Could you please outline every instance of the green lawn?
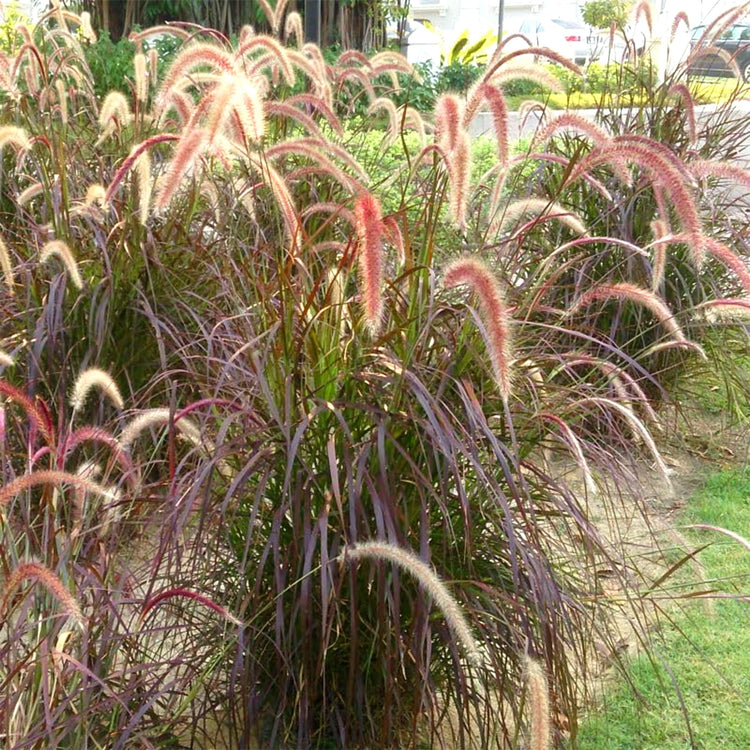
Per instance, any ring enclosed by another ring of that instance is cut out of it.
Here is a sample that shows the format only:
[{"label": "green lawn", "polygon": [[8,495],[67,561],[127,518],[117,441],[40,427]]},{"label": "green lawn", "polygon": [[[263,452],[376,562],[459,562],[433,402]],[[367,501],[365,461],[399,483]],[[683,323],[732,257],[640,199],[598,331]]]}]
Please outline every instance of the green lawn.
[{"label": "green lawn", "polygon": [[[641,655],[632,666],[633,679],[641,696],[640,700],[624,687],[609,692],[600,710],[588,717],[579,736],[581,750],[685,750],[689,748],[745,750],[750,747],[750,604],[733,600],[717,601],[712,615],[701,601],[687,602],[673,613],[673,625],[664,624],[661,638],[655,640],[655,659],[667,665],[654,668],[647,657]],[[750,469],[723,472],[709,479],[704,489],[693,498],[684,517],[685,523],[702,523],[726,527],[750,539]],[[714,586],[724,591],[750,593],[750,551],[723,536],[708,532],[689,532],[689,539],[697,545],[713,542],[700,556],[710,580],[721,579]],[[693,743],[669,670],[671,671],[683,697],[693,737]]]}]

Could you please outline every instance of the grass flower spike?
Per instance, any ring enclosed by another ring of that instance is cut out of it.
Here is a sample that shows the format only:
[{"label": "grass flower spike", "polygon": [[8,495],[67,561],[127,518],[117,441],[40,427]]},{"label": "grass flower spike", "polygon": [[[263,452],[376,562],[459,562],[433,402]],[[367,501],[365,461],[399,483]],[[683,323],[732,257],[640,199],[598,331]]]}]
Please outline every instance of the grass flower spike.
[{"label": "grass flower spike", "polygon": [[81,290],[83,286],[83,281],[73,254],[67,244],[60,240],[54,240],[49,242],[44,246],[40,255],[40,263],[45,264],[51,257],[58,257],[62,262],[72,282],[76,289]]},{"label": "grass flower spike", "polygon": [[385,542],[372,541],[357,544],[353,547],[346,547],[342,560],[348,563],[364,559],[371,559],[393,563],[414,577],[432,598],[444,617],[450,629],[460,644],[470,662],[476,666],[483,666],[483,660],[481,650],[472,633],[458,603],[450,593],[445,585],[432,569],[411,551]]},{"label": "grass flower spike", "polygon": [[0,602],[0,622],[2,622],[7,614],[9,602],[14,591],[26,580],[30,579],[45,586],[57,601],[68,616],[76,620],[81,627],[85,628],[85,620],[77,601],[54,572],[42,564],[35,562],[26,562],[17,567],[6,580]]},{"label": "grass flower spike", "polygon": [[376,336],[380,329],[383,313],[383,224],[379,202],[372,194],[365,192],[360,196],[355,206],[355,222],[358,241],[358,258],[360,274],[361,292],[365,320],[372,334]]},{"label": "grass flower spike", "polygon": [[88,368],[77,377],[70,399],[70,403],[74,413],[82,409],[92,389],[96,388],[102,391],[120,411],[125,407],[118,386],[107,372],[98,368]]},{"label": "grass flower spike", "polygon": [[447,267],[444,277],[444,286],[452,287],[462,284],[469,284],[478,297],[484,315],[487,337],[487,344],[496,379],[503,401],[507,403],[512,391],[512,377],[513,351],[510,327],[511,318],[508,312],[505,298],[495,277],[481,260],[468,258],[456,261]]}]

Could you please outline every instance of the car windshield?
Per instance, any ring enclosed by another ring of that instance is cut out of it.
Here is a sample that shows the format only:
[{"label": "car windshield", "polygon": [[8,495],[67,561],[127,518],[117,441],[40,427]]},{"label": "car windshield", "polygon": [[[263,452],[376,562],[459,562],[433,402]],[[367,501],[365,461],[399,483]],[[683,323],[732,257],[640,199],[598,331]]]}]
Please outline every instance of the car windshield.
[{"label": "car windshield", "polygon": [[577,29],[582,28],[582,24],[577,22],[558,19],[553,19],[552,22],[564,28],[569,29]]}]

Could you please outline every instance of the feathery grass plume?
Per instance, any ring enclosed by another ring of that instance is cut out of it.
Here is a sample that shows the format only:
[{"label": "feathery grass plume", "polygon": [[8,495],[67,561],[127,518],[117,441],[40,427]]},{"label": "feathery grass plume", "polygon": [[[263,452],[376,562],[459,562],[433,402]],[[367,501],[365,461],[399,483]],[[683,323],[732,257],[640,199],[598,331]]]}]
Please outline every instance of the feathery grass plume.
[{"label": "feathery grass plume", "polygon": [[245,141],[256,142],[261,140],[265,132],[265,110],[261,93],[249,78],[240,77],[235,88],[232,100],[232,113],[236,116],[237,122],[240,127]]},{"label": "feathery grass plume", "polygon": [[180,80],[195,68],[205,66],[215,72],[232,73],[235,68],[235,61],[229,53],[214,45],[207,43],[198,42],[188,45],[177,54],[165,76],[156,98],[157,105],[155,109],[157,113],[161,111],[169,92]]},{"label": "feathery grass plume", "polygon": [[55,85],[57,93],[61,119],[63,125],[67,125],[68,121],[68,97],[64,81],[60,78],[56,78]]},{"label": "feathery grass plume", "polygon": [[15,363],[15,359],[5,351],[0,349],[0,365],[7,367],[13,366]]},{"label": "feathery grass plume", "polygon": [[139,213],[139,217],[141,224],[145,226],[149,215],[151,192],[152,194],[151,161],[150,156],[148,151],[143,151],[136,161],[134,165],[138,179]]},{"label": "feathery grass plume", "polygon": [[101,206],[105,204],[106,200],[106,190],[102,184],[92,184],[87,189],[84,201],[84,205],[89,206],[95,204],[97,204]]},{"label": "feathery grass plume", "polygon": [[17,196],[16,201],[17,205],[24,206],[31,201],[31,200],[44,192],[44,185],[40,182],[36,182],[24,190]]},{"label": "feathery grass plume", "polygon": [[[169,141],[181,141],[181,136],[174,134],[167,133],[153,136],[140,143],[135,145],[131,150],[129,154],[115,173],[111,182],[107,188],[101,201],[103,206],[108,205],[115,191],[119,186],[126,174],[136,163],[140,158],[143,153],[156,144]],[[92,185],[87,192],[86,201],[87,205],[95,200],[98,200],[100,186]]]},{"label": "feathery grass plume", "polygon": [[573,212],[558,203],[543,199],[530,197],[510,203],[505,210],[498,227],[498,231],[502,231],[522,217],[530,215],[538,220],[555,219],[559,221],[578,235],[584,235],[588,232],[579,217]]},{"label": "feathery grass plume", "polygon": [[733,180],[747,187],[750,187],[750,170],[733,163],[721,161],[705,160],[696,160],[691,162],[687,165],[691,173],[697,178],[713,177],[723,179]]},{"label": "feathery grass plume", "polygon": [[276,6],[273,10],[267,0],[260,0],[260,5],[272,29],[273,34],[278,35],[281,26],[281,22],[285,8],[286,8],[287,0],[278,0]]},{"label": "feathery grass plume", "polygon": [[383,314],[383,250],[382,246],[383,236],[383,224],[380,205],[376,197],[368,192],[363,192],[356,202],[354,211],[356,232],[358,240],[358,262],[360,274],[361,294],[365,320],[372,335],[377,335],[381,326]]},{"label": "feathery grass plume", "polygon": [[392,216],[388,216],[383,219],[383,228],[386,239],[396,249],[399,265],[404,266],[406,263],[406,250],[403,235],[396,219]]},{"label": "feathery grass plume", "polygon": [[577,75],[583,77],[583,70],[576,64],[568,58],[561,54],[547,47],[532,46],[516,50],[496,58],[488,67],[484,75],[485,80],[491,80],[498,71],[512,60],[520,56],[529,55],[545,58],[566,68]]},{"label": "feathery grass plume", "polygon": [[485,322],[487,345],[496,379],[502,399],[507,404],[512,392],[513,366],[513,347],[510,327],[511,317],[502,291],[495,277],[483,262],[474,258],[465,258],[453,262],[446,268],[443,282],[445,287],[453,287],[464,283],[469,284],[479,300]]},{"label": "feathery grass plume", "polygon": [[530,726],[528,746],[529,750],[551,750],[551,716],[548,681],[541,665],[526,654],[524,658],[524,667],[525,679],[530,711]]},{"label": "feathery grass plume", "polygon": [[458,135],[456,143],[448,158],[448,170],[450,186],[450,194],[449,198],[451,218],[460,229],[464,230],[466,222],[466,213],[469,199],[471,175],[471,148],[470,137],[467,131],[461,130]]},{"label": "feathery grass plume", "polygon": [[[605,163],[621,164],[627,162],[635,162],[651,176],[657,185],[661,185],[669,195],[683,228],[689,237],[691,252],[696,269],[701,267],[705,252],[705,239],[703,235],[701,221],[693,198],[686,183],[693,180],[691,175],[687,176],[687,170],[679,161],[665,146],[634,136],[616,136],[606,145],[596,146],[575,165],[566,178],[566,184],[570,184],[596,166]],[[659,217],[667,221],[666,215]]]},{"label": "feathery grass plume", "polygon": [[[478,100],[486,102],[491,114],[495,133],[499,162],[502,167],[507,165],[509,150],[508,115],[508,107],[504,96],[497,86],[484,82],[477,89],[476,96]],[[467,121],[470,113],[466,113],[470,106],[468,103],[463,118],[464,127],[468,126]]]},{"label": "feathery grass plume", "polygon": [[590,397],[577,402],[579,405],[592,404],[615,411],[624,417],[635,437],[643,440],[651,453],[658,468],[671,490],[672,485],[670,473],[664,462],[649,430],[631,409],[611,399],[600,397]]},{"label": "feathery grass plume", "polygon": [[528,118],[532,112],[538,112],[537,116],[538,126],[543,126],[545,122],[547,112],[545,106],[536,100],[526,100],[521,102],[518,108],[519,128],[519,132],[524,128],[525,128]]},{"label": "feathery grass plume", "polygon": [[30,579],[43,585],[57,601],[67,615],[77,621],[81,628],[85,628],[86,624],[81,609],[76,600],[59,578],[52,570],[37,562],[27,562],[21,564],[12,571],[6,580],[0,602],[0,615],[7,616],[10,600],[13,593],[24,581]]},{"label": "feathery grass plume", "polygon": [[626,282],[621,282],[614,284],[602,284],[595,286],[583,293],[568,311],[566,315],[573,315],[583,308],[598,300],[606,301],[612,299],[632,301],[648,309],[675,341],[682,342],[686,341],[686,337],[676,321],[673,314],[666,304],[655,294],[651,291]]},{"label": "feathery grass plume", "polygon": [[652,266],[652,272],[651,291],[656,293],[663,282],[666,265],[668,244],[667,242],[659,242],[670,234],[669,230],[665,222],[661,219],[657,219],[651,222],[651,229],[655,240],[652,244],[654,255]]},{"label": "feathery grass plume", "polygon": [[328,124],[337,135],[343,136],[343,129],[337,116],[323,98],[309,93],[302,93],[290,97],[285,100],[286,103],[293,106],[301,105],[307,109],[314,110],[327,120]]},{"label": "feathery grass plume", "polygon": [[681,23],[685,25],[686,30],[690,31],[690,23],[687,15],[685,11],[679,11],[674,17],[671,26],[669,40],[670,42],[674,41],[678,29]]},{"label": "feathery grass plume", "polygon": [[559,417],[548,413],[539,413],[540,419],[552,422],[558,426],[566,443],[569,447],[584,478],[584,483],[587,491],[593,498],[597,495],[598,489],[584,455],[580,441],[568,424]]},{"label": "feathery grass plume", "polygon": [[610,141],[610,135],[602,127],[574,112],[565,112],[552,118],[541,128],[537,130],[533,137],[529,150],[534,151],[542,147],[561,129],[578,131],[588,136],[595,145],[604,146]]},{"label": "feathery grass plume", "polygon": [[712,238],[705,238],[705,244],[707,252],[736,274],[746,293],[750,293],[750,271],[743,260],[737,255],[727,246],[720,242]]},{"label": "feathery grass plume", "polygon": [[97,41],[97,37],[91,23],[91,17],[89,12],[84,11],[80,15],[80,30],[83,37],[89,42],[93,44]]},{"label": "feathery grass plume", "polygon": [[743,537],[737,533],[722,527],[706,524],[692,524],[687,526],[684,528],[710,531],[721,534],[733,540],[741,545],[748,551],[750,551],[750,541]]},{"label": "feathery grass plume", "polygon": [[192,128],[183,134],[178,143],[167,171],[159,185],[159,191],[154,203],[154,208],[160,211],[168,206],[189,170],[200,156],[206,146],[207,134],[202,128]]},{"label": "feathery grass plume", "polygon": [[389,125],[386,136],[386,144],[391,145],[397,138],[399,133],[401,120],[398,113],[395,103],[388,97],[378,97],[371,102],[367,110],[367,114],[370,115],[381,109],[385,110],[388,115],[389,121]]},{"label": "feathery grass plume", "polygon": [[114,131],[115,127],[128,123],[132,118],[129,103],[125,96],[120,91],[111,91],[105,98],[100,109],[98,121],[99,126],[105,130],[108,134]]},{"label": "feathery grass plume", "polygon": [[140,616],[141,620],[144,620],[150,611],[168,599],[175,597],[186,598],[195,601],[204,606],[210,609],[234,624],[241,627],[244,623],[238,618],[223,607],[205,595],[183,588],[178,587],[162,591],[148,599],[143,605]]},{"label": "feathery grass plume", "polygon": [[286,16],[284,31],[284,36],[287,44],[289,44],[291,38],[294,38],[297,47],[302,47],[304,43],[304,33],[302,19],[298,12],[291,12]]},{"label": "feathery grass plume", "polygon": [[282,117],[293,121],[300,125],[308,131],[310,135],[317,139],[323,140],[324,136],[313,118],[305,112],[286,101],[277,101],[273,102],[266,102],[264,108],[266,115],[272,117]]},{"label": "feathery grass plume", "polygon": [[0,154],[6,145],[12,145],[17,151],[25,151],[31,149],[31,143],[25,131],[20,127],[9,125],[0,126]]},{"label": "feathery grass plume", "polygon": [[289,86],[293,86],[295,81],[295,74],[285,48],[278,40],[270,36],[264,35],[256,35],[241,45],[235,55],[235,59],[239,61],[243,58],[250,52],[259,48],[262,48],[268,52],[276,62],[286,82]]},{"label": "feathery grass plume", "polygon": [[148,95],[148,86],[147,63],[146,57],[142,52],[137,52],[134,57],[134,66],[135,88],[136,97],[139,102],[146,102]]},{"label": "feathery grass plume", "polygon": [[563,92],[564,88],[561,81],[548,69],[536,63],[527,63],[525,64],[506,65],[499,70],[492,76],[491,81],[494,86],[497,86],[517,80],[525,80],[533,82],[544,88],[554,92]]},{"label": "feathery grass plume", "polygon": [[746,323],[750,318],[750,298],[740,298],[736,299],[728,298],[721,298],[723,299],[710,300],[697,306],[696,310],[703,313],[706,320],[710,323]]},{"label": "feathery grass plume", "polygon": [[439,145],[449,154],[456,146],[463,119],[463,106],[458,97],[452,94],[443,94],[438,99],[435,106],[435,124],[434,135],[435,143]]},{"label": "feathery grass plume", "polygon": [[[686,120],[689,140],[691,145],[696,143],[697,139],[697,134],[696,121],[693,97],[688,87],[682,83],[675,83],[669,88],[668,93],[679,97],[685,110]],[[693,166],[689,164],[689,169]]]},{"label": "feathery grass plume", "polygon": [[639,0],[634,9],[633,14],[633,25],[636,27],[642,15],[646,23],[650,37],[653,33],[653,15],[650,0]]},{"label": "feathery grass plume", "polygon": [[354,213],[345,206],[335,202],[321,202],[312,204],[305,208],[301,215],[304,220],[318,213],[328,213],[332,214],[337,218],[341,218],[348,222],[351,226],[355,225]]},{"label": "feathery grass plume", "polygon": [[462,647],[468,660],[475,666],[480,667],[484,664],[481,650],[475,639],[459,605],[442,581],[431,568],[410,550],[382,541],[359,542],[354,546],[347,546],[339,559],[346,563],[367,559],[388,562],[396,565],[414,577],[433,601],[442,614],[449,628]]},{"label": "feathery grass plume", "polygon": [[2,270],[9,296],[13,297],[15,293],[14,288],[14,276],[10,253],[2,235],[0,235],[0,270]]},{"label": "feathery grass plume", "polygon": [[215,86],[207,96],[211,98],[203,125],[208,143],[210,143],[222,131],[231,111],[231,103],[236,91],[238,77],[232,73],[223,73]]},{"label": "feathery grass plume", "polygon": [[60,240],[52,240],[44,245],[41,252],[39,260],[39,264],[45,264],[50,258],[55,257],[59,258],[63,264],[72,282],[76,289],[81,290],[83,286],[83,281],[81,276],[75,259],[70,249],[66,243]]},{"label": "feathery grass plume", "polygon": [[70,404],[74,414],[83,408],[92,389],[98,389],[121,411],[124,407],[124,403],[118,387],[110,375],[105,371],[99,368],[91,367],[80,373],[75,382],[70,398]]},{"label": "feathery grass plume", "polygon": [[25,490],[42,485],[54,485],[69,484],[103,496],[109,496],[109,490],[88,479],[64,471],[42,470],[21,476],[0,488],[0,508],[5,508],[13,498]]},{"label": "feathery grass plume", "polygon": [[43,407],[19,389],[3,380],[0,380],[0,395],[7,398],[21,407],[34,427],[41,433],[47,444],[53,443],[53,430],[54,428],[48,415]]},{"label": "feathery grass plume", "polygon": [[158,79],[158,52],[156,48],[151,48],[148,53],[149,73],[149,82],[155,83]]}]

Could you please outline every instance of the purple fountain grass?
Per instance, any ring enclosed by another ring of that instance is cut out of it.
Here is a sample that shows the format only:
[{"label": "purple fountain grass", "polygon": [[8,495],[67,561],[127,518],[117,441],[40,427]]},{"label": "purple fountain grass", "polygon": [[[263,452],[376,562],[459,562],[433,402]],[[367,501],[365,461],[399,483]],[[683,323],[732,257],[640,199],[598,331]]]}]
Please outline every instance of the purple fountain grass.
[{"label": "purple fountain grass", "polygon": [[386,137],[386,143],[390,144],[396,140],[400,131],[401,118],[400,118],[395,104],[390,98],[384,97],[378,97],[370,103],[367,112],[370,116],[379,110],[385,110],[388,115],[389,121],[389,125]]},{"label": "purple fountain grass", "polygon": [[361,66],[369,69],[373,68],[371,62],[363,52],[353,49],[349,49],[342,52],[336,60],[336,66],[341,68],[349,66],[350,61],[358,63]]},{"label": "purple fountain grass", "polygon": [[320,202],[309,205],[305,208],[301,215],[303,219],[307,218],[318,213],[327,213],[332,214],[337,218],[341,218],[348,222],[351,226],[355,226],[355,218],[354,213],[342,204],[334,202]]},{"label": "purple fountain grass", "polygon": [[6,244],[2,236],[0,234],[0,269],[2,271],[9,296],[13,297],[15,293],[14,284],[14,276],[10,253]]},{"label": "purple fountain grass", "polygon": [[547,413],[540,413],[538,418],[554,423],[559,428],[565,442],[569,447],[584,478],[584,484],[588,493],[593,497],[598,494],[598,489],[594,480],[587,461],[583,452],[582,446],[580,441],[568,424],[562,419],[555,415]]},{"label": "purple fountain grass", "polygon": [[53,427],[50,423],[47,413],[43,409],[40,404],[25,394],[19,389],[0,379],[0,395],[4,396],[21,407],[34,427],[39,431],[47,444],[53,443]]},{"label": "purple fountain grass", "polygon": [[713,177],[735,181],[746,187],[750,187],[750,170],[742,167],[737,164],[723,161],[705,160],[696,160],[689,163],[687,166],[690,171],[696,178],[700,179],[708,177]]},{"label": "purple fountain grass", "polygon": [[530,726],[528,750],[551,750],[551,713],[549,695],[549,685],[545,674],[540,664],[527,655],[524,659],[524,668],[526,687],[528,697]]},{"label": "purple fountain grass", "polygon": [[98,121],[99,126],[104,130],[98,142],[100,142],[114,132],[116,128],[128,123],[132,119],[132,115],[128,101],[122,93],[118,91],[112,91],[105,98],[100,109]]},{"label": "purple fountain grass", "polygon": [[298,12],[290,12],[286,18],[284,28],[284,39],[288,45],[293,38],[297,47],[302,47],[304,43],[304,32],[302,18]]},{"label": "purple fountain grass", "polygon": [[167,600],[174,597],[185,598],[197,602],[203,606],[213,611],[239,627],[243,627],[244,623],[225,608],[205,595],[182,587],[176,587],[162,591],[148,599],[143,605],[140,616],[141,620],[144,620],[150,612]]},{"label": "purple fountain grass", "polygon": [[148,97],[148,88],[147,59],[143,53],[137,52],[134,57],[134,71],[136,99],[142,103],[146,102]]},{"label": "purple fountain grass", "polygon": [[283,17],[284,12],[287,4],[287,0],[278,0],[275,8],[271,8],[268,0],[259,0],[262,9],[272,29],[273,34],[278,35]]},{"label": "purple fountain grass", "polygon": [[[689,235],[692,258],[697,269],[701,267],[705,252],[705,240],[699,215],[693,198],[688,189],[685,178],[686,168],[676,166],[679,161],[675,155],[666,156],[667,148],[636,136],[618,136],[605,146],[596,146],[573,167],[566,179],[566,183],[570,184],[596,166],[605,163],[623,164],[629,162],[635,162],[653,177],[654,182],[662,185],[670,197],[684,230]],[[659,218],[666,219],[665,215]]]},{"label": "purple fountain grass", "polygon": [[295,76],[294,69],[287,54],[286,48],[275,38],[267,35],[256,35],[246,42],[242,43],[235,54],[235,60],[240,60],[255,50],[262,49],[270,54],[276,62],[286,82],[289,86],[293,86],[295,81]]},{"label": "purple fountain grass", "polygon": [[691,27],[688,16],[685,11],[678,11],[673,18],[670,30],[669,42],[673,42],[679,28],[680,24],[684,24],[685,28],[689,31]]},{"label": "purple fountain grass", "polygon": [[466,221],[466,215],[469,199],[471,175],[471,144],[468,132],[461,130],[458,134],[456,144],[448,156],[448,168],[450,192],[449,200],[451,218],[460,229],[464,229]]},{"label": "purple fountain grass", "polygon": [[560,80],[548,69],[536,63],[524,63],[526,64],[507,65],[498,70],[491,78],[491,84],[497,87],[510,82],[518,80],[526,80],[535,83],[541,87],[554,92],[563,92],[564,88]]},{"label": "purple fountain grass", "polygon": [[313,118],[305,112],[285,101],[271,102],[267,101],[264,108],[267,116],[275,116],[282,117],[295,122],[305,128],[311,136],[319,140],[324,140],[324,136]]},{"label": "purple fountain grass", "polygon": [[434,133],[435,143],[441,147],[448,155],[456,147],[463,117],[463,104],[455,94],[443,94],[438,99],[435,106],[435,128]]},{"label": "purple fountain grass", "polygon": [[[670,473],[664,462],[653,438],[649,430],[630,408],[611,399],[599,397],[589,397],[576,402],[580,406],[590,404],[606,410],[613,411],[621,415],[625,420],[636,438],[642,440],[648,448],[660,472],[672,490],[672,485]],[[674,344],[680,344],[684,342],[668,342]]]},{"label": "purple fountain grass", "polygon": [[653,249],[654,255],[652,266],[652,271],[651,290],[656,293],[663,283],[666,266],[669,242],[661,241],[668,237],[671,233],[665,221],[661,219],[657,219],[651,222],[651,228],[655,241],[650,245]]},{"label": "purple fountain grass", "polygon": [[83,287],[83,281],[79,271],[77,263],[70,249],[66,243],[61,240],[52,240],[44,245],[41,251],[39,259],[39,263],[43,265],[52,257],[58,257],[63,264],[74,286],[80,291]]},{"label": "purple fountain grass", "polygon": [[406,572],[413,576],[434,601],[438,609],[444,617],[448,627],[460,644],[467,658],[474,666],[481,667],[485,664],[481,649],[475,639],[459,605],[442,581],[430,567],[410,550],[382,541],[369,541],[346,547],[340,558],[343,562],[348,563],[365,559],[389,562],[398,566]]},{"label": "purple fountain grass", "polygon": [[499,70],[511,60],[523,55],[532,55],[536,57],[543,57],[566,68],[579,76],[583,75],[581,68],[563,55],[549,48],[530,45],[529,47],[512,51],[499,57],[490,64],[484,74],[485,80],[490,80],[495,74]]},{"label": "purple fountain grass", "polygon": [[74,487],[79,487],[99,495],[108,496],[109,490],[89,480],[68,472],[51,470],[42,470],[21,476],[0,488],[0,508],[5,508],[13,498],[25,490],[42,485],[49,485],[58,486],[62,484],[69,484]]},{"label": "purple fountain grass", "polygon": [[14,365],[15,361],[13,357],[4,350],[0,350],[0,364],[4,367],[10,367]]},{"label": "purple fountain grass", "polygon": [[58,469],[63,470],[70,455],[79,445],[90,442],[102,444],[108,447],[121,467],[126,477],[133,483],[137,483],[134,471],[135,467],[128,454],[122,447],[119,441],[109,432],[103,428],[94,426],[85,426],[68,434],[58,454]]},{"label": "purple fountain grass", "polygon": [[485,323],[487,337],[486,341],[496,380],[503,401],[507,404],[512,392],[514,355],[510,325],[512,320],[502,291],[495,277],[482,261],[474,258],[465,258],[452,263],[446,268],[443,283],[447,287],[453,287],[462,284],[469,284],[479,300]]},{"label": "purple fountain grass", "polygon": [[384,308],[383,303],[383,224],[380,205],[376,197],[368,192],[363,192],[357,200],[354,211],[356,232],[358,241],[357,253],[360,276],[361,294],[365,321],[373,337],[379,333],[382,322]]},{"label": "purple fountain grass", "polygon": [[[130,153],[115,173],[112,180],[106,190],[101,201],[105,206],[110,203],[112,196],[119,186],[127,173],[136,163],[145,152],[156,144],[171,141],[180,141],[180,136],[175,134],[163,133],[151,137],[133,147]],[[89,191],[96,190],[90,195],[87,191],[86,201],[87,205],[98,199],[99,195],[98,189],[100,186],[90,186]]]},{"label": "purple fountain grass", "polygon": [[328,124],[338,136],[343,136],[343,129],[339,119],[326,101],[322,98],[309,93],[301,93],[290,97],[285,100],[288,105],[296,106],[299,104],[314,110],[325,118]]},{"label": "purple fountain grass", "polygon": [[27,134],[22,128],[11,125],[0,126],[0,154],[6,145],[11,145],[18,151],[28,151],[31,147],[31,142]]},{"label": "purple fountain grass", "polygon": [[30,561],[21,564],[12,571],[6,580],[0,602],[0,615],[4,615],[0,621],[5,621],[9,607],[11,597],[15,590],[26,580],[31,580],[44,586],[57,601],[68,617],[74,618],[83,630],[86,626],[86,622],[79,605],[75,598],[55,573],[47,567],[37,562]]},{"label": "purple fountain grass", "polygon": [[580,219],[575,213],[556,202],[545,199],[530,197],[511,202],[506,206],[497,224],[497,231],[501,232],[522,217],[530,215],[534,217],[533,222],[551,219],[558,220],[576,234],[581,235],[587,235],[587,230]]},{"label": "purple fountain grass", "polygon": [[362,90],[366,93],[368,101],[371,101],[378,97],[374,87],[369,73],[357,67],[349,67],[336,71],[335,82],[339,90],[343,90],[343,85],[349,80],[353,79],[360,84]]},{"label": "purple fountain grass", "polygon": [[509,152],[508,109],[505,98],[499,86],[485,82],[481,82],[477,89],[467,95],[467,102],[463,116],[463,127],[467,128],[483,100],[489,108],[492,118],[497,146],[499,162],[502,168],[507,165]]},{"label": "purple fountain grass", "polygon": [[695,309],[702,312],[709,323],[746,323],[750,318],[750,299],[745,299],[721,298],[723,299],[710,300],[703,303]]},{"label": "purple fountain grass", "polygon": [[102,392],[115,406],[120,412],[124,407],[123,400],[116,383],[107,372],[99,368],[91,367],[80,373],[75,382],[70,398],[70,404],[74,414],[83,408],[91,391],[96,388]]},{"label": "purple fountain grass", "polygon": [[720,242],[712,238],[706,238],[705,243],[707,252],[736,274],[746,293],[750,293],[750,271],[744,261],[727,246]]},{"label": "purple fountain grass", "polygon": [[[696,118],[693,98],[687,85],[676,82],[670,86],[668,93],[678,96],[685,110],[688,135],[691,146],[695,144],[697,140]],[[688,166],[692,170],[692,164]]]},{"label": "purple fountain grass", "polygon": [[653,35],[653,21],[651,4],[649,0],[639,0],[633,11],[633,25],[636,27],[641,17],[643,17],[648,28],[649,36]]},{"label": "purple fountain grass", "polygon": [[55,81],[61,120],[63,125],[68,125],[68,97],[64,81],[59,78]]},{"label": "purple fountain grass", "polygon": [[19,206],[25,206],[34,198],[39,196],[44,192],[45,188],[44,184],[40,182],[36,182],[17,195],[16,202]]},{"label": "purple fountain grass", "polygon": [[187,173],[200,156],[207,142],[207,133],[201,128],[192,128],[183,134],[178,143],[167,171],[159,185],[159,191],[154,203],[154,208],[159,211],[163,210],[170,204]]},{"label": "purple fountain grass", "polygon": [[605,146],[610,140],[610,136],[604,128],[574,112],[565,112],[552,118],[542,127],[537,130],[533,137],[529,150],[533,151],[543,146],[560,130],[574,130],[585,134],[597,146]]},{"label": "purple fountain grass", "polygon": [[158,112],[164,105],[168,92],[187,74],[196,67],[205,66],[219,73],[232,73],[235,69],[235,60],[229,53],[214,45],[200,42],[189,45],[182,49],[175,58],[163,81],[156,98],[157,104],[156,111]]},{"label": "purple fountain grass", "polygon": [[383,218],[383,228],[386,239],[396,249],[399,265],[406,265],[406,250],[403,235],[396,219],[392,216],[388,216]]},{"label": "purple fountain grass", "polygon": [[666,304],[655,294],[651,291],[626,282],[611,284],[600,284],[591,288],[582,294],[568,311],[567,315],[572,315],[596,301],[607,301],[612,299],[635,302],[649,310],[675,341],[682,342],[686,341],[686,337],[676,321],[673,314]]},{"label": "purple fountain grass", "polygon": [[148,151],[144,151],[136,161],[134,166],[136,171],[137,177],[139,204],[139,209],[138,214],[141,224],[145,226],[148,220],[152,190],[151,159]]}]

